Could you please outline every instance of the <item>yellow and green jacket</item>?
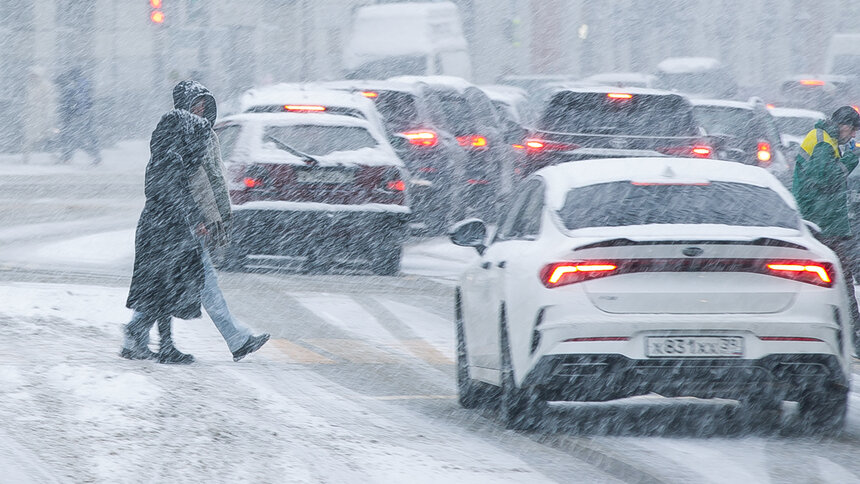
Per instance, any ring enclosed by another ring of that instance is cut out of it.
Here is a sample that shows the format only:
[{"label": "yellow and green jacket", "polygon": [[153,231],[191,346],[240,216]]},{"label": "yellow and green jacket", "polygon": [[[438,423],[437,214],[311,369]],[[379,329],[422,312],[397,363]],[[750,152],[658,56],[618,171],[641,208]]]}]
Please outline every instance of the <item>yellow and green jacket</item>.
[{"label": "yellow and green jacket", "polygon": [[852,236],[849,222],[849,213],[847,203],[847,177],[858,164],[858,155],[851,150],[841,156],[838,144],[838,127],[826,121],[819,121],[804,139],[797,155],[792,187],[792,191],[796,199],[803,218],[815,223],[821,228],[823,236]]}]

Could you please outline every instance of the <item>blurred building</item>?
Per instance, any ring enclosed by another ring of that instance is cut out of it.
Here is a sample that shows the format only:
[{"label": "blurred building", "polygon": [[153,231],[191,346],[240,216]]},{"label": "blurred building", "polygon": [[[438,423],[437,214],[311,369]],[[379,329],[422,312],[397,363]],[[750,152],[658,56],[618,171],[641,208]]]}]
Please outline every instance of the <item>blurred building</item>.
[{"label": "blurred building", "polygon": [[[70,67],[82,67],[94,84],[101,137],[108,143],[118,138],[148,135],[159,115],[170,107],[170,89],[175,82],[190,77],[198,78],[213,90],[225,113],[231,110],[239,93],[252,86],[276,82],[340,78],[343,43],[348,36],[352,14],[358,6],[395,0],[160,0],[164,23],[151,21],[151,0],[2,0],[0,8],[0,114],[6,122],[0,124],[0,151],[18,150],[20,142],[22,94],[30,67],[42,66],[54,77]],[[460,7],[476,82],[489,84],[504,74],[559,73],[583,76],[603,71],[651,71],[658,62],[668,56],[711,56],[731,65],[742,85],[770,85],[788,74],[819,71],[830,33],[860,31],[856,25],[860,3],[843,0],[821,0],[812,11],[809,2],[794,0],[451,0]]]}]

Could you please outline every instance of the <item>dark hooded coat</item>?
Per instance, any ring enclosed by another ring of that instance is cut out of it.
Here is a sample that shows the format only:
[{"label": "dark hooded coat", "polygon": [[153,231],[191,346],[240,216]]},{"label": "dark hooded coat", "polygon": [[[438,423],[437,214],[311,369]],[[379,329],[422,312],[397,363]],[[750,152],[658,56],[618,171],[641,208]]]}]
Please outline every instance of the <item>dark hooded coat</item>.
[{"label": "dark hooded coat", "polygon": [[210,122],[183,109],[174,109],[162,117],[152,135],[150,146],[151,157],[146,169],[145,182],[146,203],[139,220],[136,233],[134,269],[127,304],[129,308],[159,317],[170,316],[186,319],[200,317],[201,293],[204,277],[200,244],[192,232],[203,219],[200,209],[193,199],[189,187],[190,175],[196,171],[203,159],[202,155],[211,134]]}]

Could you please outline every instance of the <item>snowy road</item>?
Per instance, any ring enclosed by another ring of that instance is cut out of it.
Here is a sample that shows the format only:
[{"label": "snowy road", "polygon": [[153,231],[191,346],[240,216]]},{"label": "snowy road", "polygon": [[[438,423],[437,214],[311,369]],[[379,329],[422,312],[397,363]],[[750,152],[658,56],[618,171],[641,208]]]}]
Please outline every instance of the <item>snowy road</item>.
[{"label": "snowy road", "polygon": [[45,159],[25,168],[0,156],[0,341],[0,482],[138,482],[172,480],[183,482],[666,482],[860,482],[860,393],[852,394],[847,430],[838,438],[820,440],[797,435],[790,407],[779,427],[752,434],[739,427],[732,402],[645,397],[601,404],[554,404],[541,429],[534,432],[508,432],[493,419],[493,410],[468,411],[457,406],[453,375],[452,276],[473,255],[438,239],[410,243],[399,278],[351,275],[304,276],[286,271],[221,274],[221,284],[234,312],[256,330],[272,332],[273,340],[258,353],[236,364],[209,319],[176,322],[177,344],[199,360],[188,368],[122,360],[117,355],[121,326],[130,316],[124,305],[133,254],[133,229],[139,207],[146,143],[127,143],[108,153],[103,167],[49,165]]}]

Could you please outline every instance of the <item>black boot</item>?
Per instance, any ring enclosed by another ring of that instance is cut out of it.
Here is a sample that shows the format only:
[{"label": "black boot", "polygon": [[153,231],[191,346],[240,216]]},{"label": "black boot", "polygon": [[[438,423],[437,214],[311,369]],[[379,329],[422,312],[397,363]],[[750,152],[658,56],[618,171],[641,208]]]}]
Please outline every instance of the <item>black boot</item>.
[{"label": "black boot", "polygon": [[[124,331],[126,338],[119,355],[123,358],[131,360],[145,360],[156,359],[156,354],[150,350],[145,340],[141,335],[133,334],[127,325]],[[126,344],[131,341],[131,346],[127,348]]]},{"label": "black boot", "polygon": [[158,327],[160,338],[160,349],[158,353],[158,362],[166,364],[190,364],[195,361],[194,357],[190,354],[183,353],[176,349],[172,341],[171,326],[171,319],[169,318],[163,318],[158,321]]},{"label": "black boot", "polygon": [[232,353],[234,362],[237,362],[249,354],[259,349],[269,340],[270,336],[267,332],[256,336],[250,336],[243,346],[234,352]]}]

